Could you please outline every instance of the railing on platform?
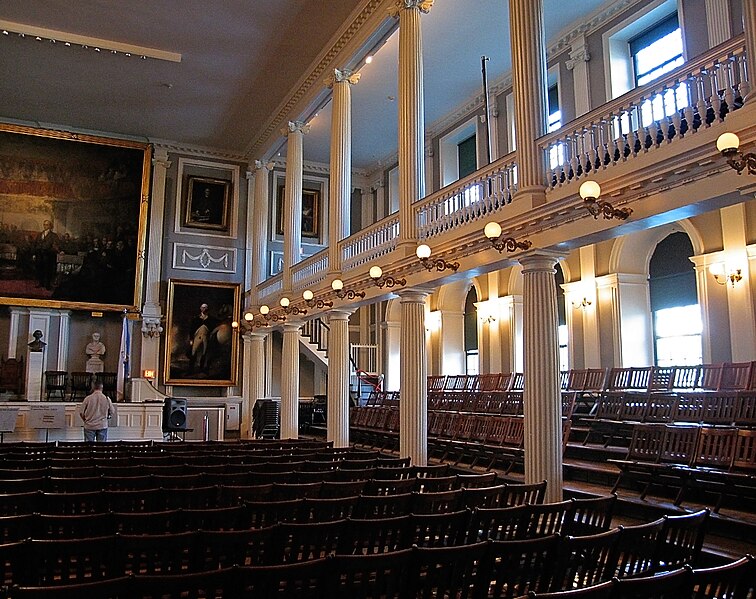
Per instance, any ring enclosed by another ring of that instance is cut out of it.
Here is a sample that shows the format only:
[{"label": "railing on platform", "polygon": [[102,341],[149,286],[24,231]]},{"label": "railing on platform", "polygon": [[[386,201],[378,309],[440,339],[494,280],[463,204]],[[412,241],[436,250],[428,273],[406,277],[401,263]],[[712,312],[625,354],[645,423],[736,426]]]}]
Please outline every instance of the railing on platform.
[{"label": "railing on platform", "polygon": [[329,262],[327,249],[321,251],[292,266],[292,283],[295,290],[303,290],[316,285],[324,280],[327,274]]},{"label": "railing on platform", "polygon": [[515,163],[516,153],[510,153],[481,170],[446,187],[426,197],[416,204],[415,212],[418,238],[425,239],[441,234],[462,224],[477,220],[489,219],[512,201],[512,196],[517,189],[517,167]]},{"label": "railing on platform", "polygon": [[341,249],[342,271],[346,271],[361,265],[369,263],[384,255],[389,253],[395,249],[399,236],[399,216],[394,214],[370,226],[340,243]]},{"label": "railing on platform", "polygon": [[668,144],[725,119],[727,114],[740,107],[750,87],[747,78],[744,39],[741,35],[647,85],[635,89],[566,125],[559,130],[542,138],[538,143],[547,167],[545,185],[552,189],[570,181],[629,160],[663,144]]},{"label": "railing on platform", "polygon": [[355,366],[356,369],[370,373],[376,373],[378,368],[378,346],[373,344],[350,344],[350,349],[351,361]]},{"label": "railing on platform", "polygon": [[266,280],[258,286],[258,299],[262,304],[264,300],[282,291],[283,283],[283,279],[281,273],[273,277]]}]

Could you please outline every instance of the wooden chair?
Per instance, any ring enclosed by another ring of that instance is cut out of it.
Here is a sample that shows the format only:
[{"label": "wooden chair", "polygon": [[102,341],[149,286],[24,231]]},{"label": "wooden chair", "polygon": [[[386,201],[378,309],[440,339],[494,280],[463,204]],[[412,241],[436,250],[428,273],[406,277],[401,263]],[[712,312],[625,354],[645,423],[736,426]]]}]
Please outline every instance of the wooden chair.
[{"label": "wooden chair", "polygon": [[7,587],[16,584],[34,584],[31,580],[30,574],[28,571],[33,565],[31,550],[31,542],[28,540],[24,540],[0,544],[0,587]]},{"label": "wooden chair", "polygon": [[116,533],[114,517],[107,513],[97,514],[63,515],[37,514],[33,525],[27,532],[27,536],[39,539],[77,539],[89,537],[108,536]]},{"label": "wooden chair", "polygon": [[524,537],[526,528],[529,521],[529,512],[530,506],[526,505],[498,508],[479,508],[474,510],[471,516],[467,539],[468,543],[487,540],[506,541]]},{"label": "wooden chair", "polygon": [[215,599],[234,599],[241,596],[239,575],[239,570],[235,568],[227,568],[211,571],[178,574],[142,575],[133,577],[128,587],[131,594],[127,596],[135,599],[205,599],[211,597]]},{"label": "wooden chair", "polygon": [[25,515],[4,516],[0,516],[0,545],[18,542],[36,535],[30,535],[30,531],[36,531],[38,514],[23,514]]},{"label": "wooden chair", "polygon": [[592,498],[574,498],[572,508],[567,515],[571,516],[565,519],[560,533],[564,535],[578,536],[587,535],[592,535],[609,530],[611,526],[613,512],[617,502],[616,493],[608,496]]},{"label": "wooden chair", "polygon": [[81,397],[82,399],[90,393],[92,381],[92,374],[88,372],[78,372],[71,372],[71,386],[69,400],[71,401],[75,401]]},{"label": "wooden chair", "polygon": [[639,576],[653,572],[655,565],[655,555],[656,547],[662,535],[662,530],[665,522],[662,517],[654,521],[634,526],[620,526],[620,539],[617,544],[617,555],[615,561],[617,565],[615,575],[619,577]]},{"label": "wooden chair", "polygon": [[570,590],[558,591],[542,593],[530,592],[527,599],[610,599],[612,595],[612,591],[614,587],[613,581],[607,581],[597,585]]},{"label": "wooden chair", "polygon": [[353,510],[359,499],[358,494],[351,497],[323,498],[305,498],[297,517],[298,522],[324,522],[340,520],[351,517]]},{"label": "wooden chair", "polygon": [[524,513],[524,519],[518,531],[518,538],[535,538],[554,535],[560,533],[562,530],[564,523],[572,518],[574,508],[575,500],[571,499],[566,501],[551,503],[530,505]]},{"label": "wooden chair", "polygon": [[24,367],[24,359],[22,355],[21,359],[11,358],[0,360],[0,391],[12,393],[20,395],[24,387],[23,383],[25,370]]},{"label": "wooden chair", "polygon": [[191,531],[178,533],[162,534],[119,535],[115,543],[115,553],[120,575],[166,575],[188,573],[192,570],[194,555],[194,547],[198,533]]},{"label": "wooden chair", "polygon": [[116,533],[133,535],[150,534],[166,534],[185,530],[180,510],[175,509],[173,510],[164,510],[153,512],[112,512],[112,517]]},{"label": "wooden chair", "polygon": [[398,493],[400,494],[383,496],[361,495],[353,510],[353,516],[356,518],[379,518],[408,515],[412,510],[413,502],[413,493]]},{"label": "wooden chair", "polygon": [[616,547],[621,533],[620,529],[616,528],[595,534],[578,537],[566,536],[561,541],[552,589],[555,591],[586,587],[609,581],[614,577],[616,569]]},{"label": "wooden chair", "polygon": [[132,579],[128,577],[118,577],[98,581],[67,584],[63,586],[15,586],[11,589],[9,597],[25,599],[68,599],[72,597],[79,599],[133,599],[137,597],[132,588]]},{"label": "wooden chair", "polygon": [[495,485],[498,475],[496,472],[488,472],[481,474],[457,474],[455,488],[461,488],[466,489],[488,487]]},{"label": "wooden chair", "polygon": [[487,557],[487,588],[487,593],[480,596],[498,598],[512,598],[524,595],[531,591],[538,592],[547,592],[552,584],[560,540],[558,534],[539,538],[511,541],[492,542]]},{"label": "wooden chair", "polygon": [[460,510],[455,512],[436,514],[412,514],[408,530],[409,540],[412,545],[420,547],[442,547],[463,544],[466,537],[470,518],[470,510]]},{"label": "wooden chair", "polygon": [[253,597],[257,599],[272,599],[285,597],[287,599],[316,599],[323,596],[326,580],[330,578],[330,557],[303,562],[295,562],[277,565],[243,567],[239,568],[240,589],[238,594],[230,597]]},{"label": "wooden chair", "polygon": [[226,530],[241,530],[250,528],[246,505],[213,508],[205,507],[197,509],[187,508],[179,508],[178,513],[178,530],[184,530],[188,531],[195,530],[213,531]]},{"label": "wooden chair", "polygon": [[442,597],[471,597],[482,586],[487,586],[489,581],[488,570],[489,564],[486,558],[489,550],[489,542],[481,542],[473,544],[450,547],[416,547],[412,548],[411,566],[408,573],[407,582],[408,589],[407,596],[415,597],[419,599]]},{"label": "wooden chair", "polygon": [[434,492],[412,493],[412,513],[419,514],[450,513],[458,509],[462,496],[462,489]]},{"label": "wooden chair", "polygon": [[756,561],[753,556],[748,555],[740,559],[724,565],[703,569],[694,569],[692,576],[692,599],[712,599],[726,597],[747,597],[750,589],[753,594],[756,577]]},{"label": "wooden chair", "polygon": [[357,597],[379,597],[387,599],[400,599],[406,591],[408,574],[413,554],[412,548],[387,552],[370,552],[366,554],[338,554],[333,557],[329,565],[328,582],[323,596],[334,599],[353,599]]},{"label": "wooden chair", "polygon": [[663,516],[664,522],[660,536],[655,549],[654,558],[654,568],[657,572],[681,567],[686,565],[694,567],[702,549],[706,524],[710,513],[708,509],[704,509],[697,512],[676,516]]},{"label": "wooden chair", "polygon": [[278,529],[278,524],[270,527],[241,530],[202,531],[198,533],[193,564],[193,571],[200,571],[222,569],[234,566],[257,566],[269,563],[273,539]]},{"label": "wooden chair", "polygon": [[60,399],[60,401],[64,401],[67,388],[68,378],[68,373],[65,371],[54,371],[45,371],[44,375],[46,394],[46,399],[49,401],[55,398],[56,394]]},{"label": "wooden chair", "polygon": [[449,491],[457,488],[457,475],[450,475],[450,476],[415,479],[414,491],[422,493]]},{"label": "wooden chair", "polygon": [[502,501],[504,505],[509,507],[526,504],[533,505],[543,503],[547,484],[547,480],[537,483],[507,483],[504,497]]},{"label": "wooden chair", "polygon": [[250,527],[254,528],[258,528],[270,526],[279,523],[296,521],[300,509],[303,504],[303,499],[292,499],[283,501],[245,501],[244,503],[248,511]]},{"label": "wooden chair", "polygon": [[349,555],[378,554],[388,552],[393,552],[410,547],[409,535],[411,515],[373,519],[360,519],[350,518],[343,529],[336,552],[338,554]]},{"label": "wooden chair", "polygon": [[615,579],[612,594],[612,599],[678,599],[684,596],[690,584],[692,573],[690,568],[681,568],[646,577]]},{"label": "wooden chair", "polygon": [[364,487],[364,494],[374,496],[387,496],[414,492],[417,483],[417,479],[410,478],[408,479],[386,480],[380,480],[374,479],[367,481]]},{"label": "wooden chair", "polygon": [[468,509],[483,508],[505,507],[502,500],[506,496],[507,484],[502,484],[489,487],[473,488],[463,488],[461,504]]},{"label": "wooden chair", "polygon": [[103,393],[109,397],[112,401],[116,401],[117,387],[117,372],[102,372],[95,375],[95,381],[100,381],[103,385]]},{"label": "wooden chair", "polygon": [[113,578],[121,575],[121,565],[115,554],[115,536],[104,536],[81,539],[48,539],[31,541],[29,547],[30,567],[27,573],[29,578],[22,583],[30,586],[63,585]]},{"label": "wooden chair", "polygon": [[274,538],[269,558],[271,564],[307,561],[324,558],[336,551],[339,544],[339,538],[347,520],[337,520],[328,522],[284,523],[279,524]]}]

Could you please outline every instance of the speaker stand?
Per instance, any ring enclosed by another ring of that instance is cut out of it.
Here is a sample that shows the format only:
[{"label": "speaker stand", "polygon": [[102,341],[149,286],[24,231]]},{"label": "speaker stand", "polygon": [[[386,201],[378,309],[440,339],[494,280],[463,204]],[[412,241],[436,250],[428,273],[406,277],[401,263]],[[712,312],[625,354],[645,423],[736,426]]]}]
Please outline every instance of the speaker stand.
[{"label": "speaker stand", "polygon": [[166,442],[184,442],[186,441],[185,437],[187,432],[191,432],[195,429],[191,428],[181,430],[173,431],[168,431],[163,433],[163,440]]}]

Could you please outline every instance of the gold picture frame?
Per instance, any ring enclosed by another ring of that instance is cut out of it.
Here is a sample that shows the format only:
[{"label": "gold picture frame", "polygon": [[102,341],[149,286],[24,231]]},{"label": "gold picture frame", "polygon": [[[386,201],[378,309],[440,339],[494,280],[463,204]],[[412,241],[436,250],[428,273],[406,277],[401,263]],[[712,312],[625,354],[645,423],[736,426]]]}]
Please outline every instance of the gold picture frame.
[{"label": "gold picture frame", "polygon": [[141,306],[152,147],[145,143],[0,123],[0,261],[0,304],[100,311],[138,310]]},{"label": "gold picture frame", "polygon": [[188,176],[183,214],[183,227],[229,232],[230,218],[230,201],[231,181],[193,176]]},{"label": "gold picture frame", "polygon": [[240,300],[240,285],[235,283],[215,283],[185,280],[170,280],[168,291],[167,329],[164,378],[165,385],[208,386],[234,386],[237,381],[238,351],[238,335],[230,325],[239,312]]},{"label": "gold picture frame", "polygon": [[[309,189],[302,189],[302,206],[301,235],[305,238],[312,238],[317,239],[320,235],[320,212],[321,194],[319,190]],[[276,235],[283,235],[283,215],[285,207],[284,199],[285,197],[285,189],[284,185],[280,185],[278,189],[276,209]]]}]

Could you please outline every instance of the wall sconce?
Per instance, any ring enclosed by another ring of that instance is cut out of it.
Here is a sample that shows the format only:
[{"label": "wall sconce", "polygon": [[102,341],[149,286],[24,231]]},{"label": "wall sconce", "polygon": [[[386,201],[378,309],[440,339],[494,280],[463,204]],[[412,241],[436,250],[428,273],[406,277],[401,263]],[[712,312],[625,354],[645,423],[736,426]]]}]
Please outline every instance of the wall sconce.
[{"label": "wall sconce", "polygon": [[243,320],[242,322],[234,320],[231,324],[232,328],[241,334],[245,334],[249,332],[254,328],[264,326],[266,325],[266,319],[256,319],[251,312],[245,312],[243,316]]},{"label": "wall sconce", "polygon": [[484,234],[491,243],[494,248],[501,253],[505,250],[509,252],[513,252],[519,249],[526,250],[530,248],[533,244],[529,240],[517,241],[511,237],[501,239],[502,231],[501,226],[496,222],[493,221],[486,224],[484,230]]},{"label": "wall sconce", "polygon": [[585,297],[584,298],[583,296],[582,301],[572,301],[572,305],[577,309],[581,309],[585,310],[586,308],[592,304],[592,302]]},{"label": "wall sconce", "polygon": [[435,310],[428,313],[426,317],[425,324],[426,331],[430,333],[440,330],[441,327],[442,315],[440,310]]},{"label": "wall sconce", "polygon": [[369,271],[369,275],[375,285],[381,288],[385,286],[391,288],[395,286],[402,286],[406,285],[406,279],[404,278],[398,279],[389,275],[384,277],[382,269],[378,266],[372,266]]},{"label": "wall sconce", "polygon": [[307,314],[307,310],[294,306],[290,305],[290,301],[289,298],[284,296],[280,299],[279,303],[282,308],[284,313],[288,315],[303,315]]},{"label": "wall sconce", "polygon": [[497,300],[495,304],[493,299],[485,301],[477,302],[474,304],[477,310],[477,315],[481,322],[485,324],[490,324],[496,322],[497,319],[496,314],[496,307],[499,305]]},{"label": "wall sconce", "polygon": [[587,180],[579,187],[579,195],[584,201],[584,206],[592,216],[596,219],[601,215],[608,220],[614,218],[621,220],[626,220],[633,211],[629,208],[614,208],[612,204],[603,200],[598,200],[601,190],[600,186],[596,181]]},{"label": "wall sconce", "polygon": [[430,247],[426,244],[420,244],[416,250],[416,254],[423,266],[429,271],[431,271],[435,269],[440,272],[449,269],[456,272],[460,266],[459,262],[448,262],[441,258],[430,259],[432,251]]},{"label": "wall sconce", "polygon": [[[259,307],[260,313],[266,322],[271,322],[285,321],[286,317],[271,312],[269,306],[263,305]],[[245,317],[246,320],[246,314]]]},{"label": "wall sconce", "polygon": [[357,297],[364,298],[366,293],[363,291],[344,290],[344,282],[340,279],[334,279],[331,285],[332,289],[336,292],[336,296],[340,299],[344,299],[353,300]]},{"label": "wall sconce", "polygon": [[330,301],[325,301],[321,299],[314,300],[314,293],[310,290],[305,290],[302,295],[305,302],[309,307],[313,307],[317,309],[321,309],[325,307],[332,307],[334,302]]},{"label": "wall sconce", "polygon": [[724,264],[720,263],[712,264],[709,268],[710,273],[712,274],[716,282],[721,285],[725,285],[729,282],[734,289],[736,284],[742,280],[742,276],[741,269],[733,269],[727,274],[725,270]]},{"label": "wall sconce", "polygon": [[716,143],[717,148],[726,159],[728,164],[740,174],[747,168],[750,175],[756,175],[756,153],[750,153],[742,154],[739,150],[740,141],[737,135],[733,133],[727,132],[719,136]]}]

